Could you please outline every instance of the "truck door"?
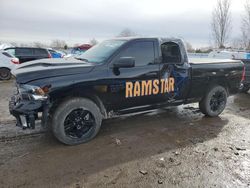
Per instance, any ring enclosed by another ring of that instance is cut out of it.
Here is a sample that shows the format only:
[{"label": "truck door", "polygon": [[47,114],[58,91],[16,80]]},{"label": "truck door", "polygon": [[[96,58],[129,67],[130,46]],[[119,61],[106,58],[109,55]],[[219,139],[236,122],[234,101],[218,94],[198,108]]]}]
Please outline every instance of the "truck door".
[{"label": "truck door", "polygon": [[165,42],[160,45],[161,52],[160,75],[160,79],[163,83],[164,81],[164,86],[162,98],[163,101],[171,102],[175,102],[182,101],[187,97],[189,91],[190,85],[189,87],[190,81],[190,65],[189,65],[185,49],[181,42],[175,41],[167,41],[169,42]]},{"label": "truck door", "polygon": [[[158,54],[155,47],[156,45],[156,40],[152,39],[137,39],[129,42],[124,46],[112,60],[109,64],[109,90],[110,94],[109,94],[113,109],[123,109],[133,107],[137,107],[143,105],[148,105],[157,102],[157,98],[153,93],[153,80],[159,80],[159,63],[156,63],[156,54]],[[117,64],[119,65],[117,68]]]}]

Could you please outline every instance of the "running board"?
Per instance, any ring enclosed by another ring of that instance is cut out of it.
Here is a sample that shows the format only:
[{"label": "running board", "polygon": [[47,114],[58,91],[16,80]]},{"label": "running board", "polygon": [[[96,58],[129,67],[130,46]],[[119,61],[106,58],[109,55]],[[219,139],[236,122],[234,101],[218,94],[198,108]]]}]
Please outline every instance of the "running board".
[{"label": "running board", "polygon": [[[120,115],[129,114],[133,113],[146,111],[158,109],[158,108],[169,107],[170,105],[169,106],[170,103],[166,102],[168,103],[161,103],[152,105],[148,105],[136,107],[124,109],[120,110],[115,112],[115,115]],[[172,106],[177,106],[183,104],[183,101],[178,101],[180,102],[175,101],[174,103],[171,103],[171,107]]]}]

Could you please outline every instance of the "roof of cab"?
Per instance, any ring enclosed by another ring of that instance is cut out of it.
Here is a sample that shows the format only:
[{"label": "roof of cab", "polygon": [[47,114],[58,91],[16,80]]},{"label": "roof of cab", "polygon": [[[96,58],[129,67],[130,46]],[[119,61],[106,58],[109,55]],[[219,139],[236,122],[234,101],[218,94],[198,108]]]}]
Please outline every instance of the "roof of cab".
[{"label": "roof of cab", "polygon": [[161,44],[165,42],[170,42],[170,41],[178,43],[181,42],[183,42],[183,40],[179,38],[171,37],[116,37],[118,38],[113,38],[109,40],[124,40],[128,41],[132,40],[145,39],[158,39],[160,43]]}]

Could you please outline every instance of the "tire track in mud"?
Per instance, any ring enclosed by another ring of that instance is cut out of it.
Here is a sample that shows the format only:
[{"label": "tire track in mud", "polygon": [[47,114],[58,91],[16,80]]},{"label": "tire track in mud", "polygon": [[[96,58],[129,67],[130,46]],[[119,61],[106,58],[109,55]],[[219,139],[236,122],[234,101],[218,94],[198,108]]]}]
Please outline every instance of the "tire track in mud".
[{"label": "tire track in mud", "polygon": [[44,132],[39,132],[27,134],[14,136],[6,137],[0,137],[0,142],[5,142],[18,141],[24,139],[32,138],[40,136],[45,134],[47,131],[42,131]]},{"label": "tire track in mud", "polygon": [[38,124],[36,127],[36,129],[29,129],[23,130],[22,128],[15,126],[15,122],[14,120],[10,120],[8,121],[0,121],[0,143],[3,142],[7,142],[16,141],[24,139],[33,138],[38,137],[45,134],[48,130],[43,128]]}]

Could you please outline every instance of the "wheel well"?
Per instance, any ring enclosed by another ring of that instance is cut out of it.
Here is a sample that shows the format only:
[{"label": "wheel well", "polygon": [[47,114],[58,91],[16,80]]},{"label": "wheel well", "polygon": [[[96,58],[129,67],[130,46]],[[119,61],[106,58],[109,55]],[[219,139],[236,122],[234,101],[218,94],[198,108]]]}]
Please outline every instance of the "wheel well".
[{"label": "wheel well", "polygon": [[224,87],[226,91],[228,96],[229,96],[229,86],[227,81],[224,77],[223,79],[218,79],[214,80],[216,79],[212,80],[212,79],[210,80],[206,90],[204,90],[204,91],[200,100],[200,101],[204,99],[204,98],[211,88],[215,87],[216,86],[220,86]]},{"label": "wheel well", "polygon": [[229,93],[229,87],[228,82],[226,78],[222,78],[220,79],[216,78],[216,80],[211,80],[211,84],[210,82],[207,88],[206,93],[207,93],[210,88],[211,90],[211,87],[217,86],[221,86],[225,88],[227,92],[228,95]]},{"label": "wheel well", "polygon": [[9,69],[7,70],[11,71],[11,69],[7,67],[0,67],[0,69]]},{"label": "wheel well", "polygon": [[77,97],[86,98],[94,102],[99,108],[101,112],[103,118],[105,119],[109,116],[107,116],[107,112],[105,107],[101,99],[96,94],[88,92],[89,93],[77,92],[73,92],[73,91],[71,92],[69,94],[69,92],[63,95],[55,95],[52,97],[51,98],[51,103],[50,112],[54,113],[53,112],[53,111],[58,105],[64,101],[69,99],[73,97]]}]

